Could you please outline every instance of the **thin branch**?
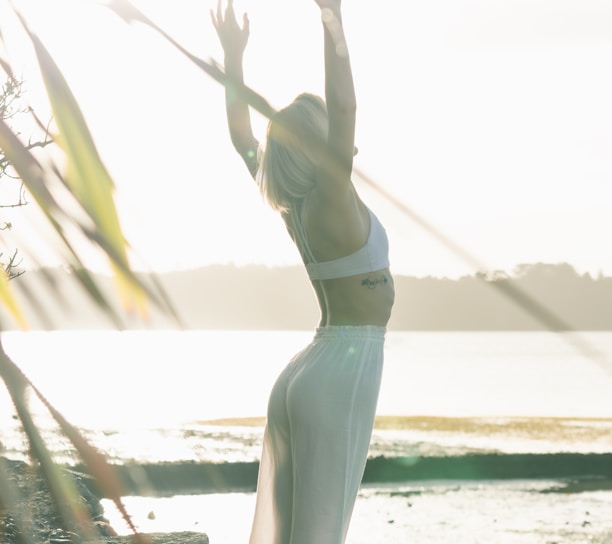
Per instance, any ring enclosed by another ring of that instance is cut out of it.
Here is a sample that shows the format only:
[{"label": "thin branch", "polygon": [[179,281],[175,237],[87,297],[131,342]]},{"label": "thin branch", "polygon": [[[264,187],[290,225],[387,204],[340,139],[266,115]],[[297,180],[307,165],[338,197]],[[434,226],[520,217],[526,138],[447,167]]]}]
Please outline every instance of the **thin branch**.
[{"label": "thin branch", "polygon": [[[20,266],[22,262],[21,257],[17,262],[18,249],[15,249],[12,255],[9,259],[7,263],[3,263],[0,261],[0,265],[4,270],[9,280],[14,279],[24,274],[26,270],[16,270]],[[0,230],[6,230],[6,228],[10,228],[10,223],[8,227],[0,228]],[[0,251],[0,259],[1,259],[4,254]]]}]

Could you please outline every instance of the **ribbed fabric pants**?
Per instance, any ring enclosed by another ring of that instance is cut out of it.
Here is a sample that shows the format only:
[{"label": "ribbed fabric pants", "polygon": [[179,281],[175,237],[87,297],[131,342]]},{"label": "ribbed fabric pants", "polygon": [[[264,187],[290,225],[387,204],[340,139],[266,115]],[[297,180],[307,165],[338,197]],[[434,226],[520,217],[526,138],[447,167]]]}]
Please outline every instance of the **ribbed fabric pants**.
[{"label": "ribbed fabric pants", "polygon": [[329,326],[317,329],[313,341],[292,359],[279,376],[271,392],[258,479],[256,505],[250,544],[344,544],[353,508],[365,467],[371,436],[382,375],[385,328],[373,326]]}]

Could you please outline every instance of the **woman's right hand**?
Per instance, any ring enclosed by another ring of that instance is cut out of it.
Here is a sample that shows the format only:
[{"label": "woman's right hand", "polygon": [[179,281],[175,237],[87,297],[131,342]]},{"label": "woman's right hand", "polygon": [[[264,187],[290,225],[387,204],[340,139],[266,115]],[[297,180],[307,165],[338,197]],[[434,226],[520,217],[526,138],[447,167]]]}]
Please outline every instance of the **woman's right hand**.
[{"label": "woman's right hand", "polygon": [[227,6],[224,14],[222,10],[222,0],[218,0],[216,12],[211,9],[210,13],[213,25],[218,35],[225,54],[226,55],[242,55],[246,47],[249,36],[249,20],[246,12],[243,16],[243,23],[242,28],[238,25],[233,6],[233,0],[227,0]]}]

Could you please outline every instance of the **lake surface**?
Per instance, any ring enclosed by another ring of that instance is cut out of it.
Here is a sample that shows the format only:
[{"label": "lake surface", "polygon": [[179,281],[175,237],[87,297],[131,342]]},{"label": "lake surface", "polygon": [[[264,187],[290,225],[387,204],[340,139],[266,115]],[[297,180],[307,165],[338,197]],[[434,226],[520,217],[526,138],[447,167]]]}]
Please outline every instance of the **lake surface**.
[{"label": "lake surface", "polygon": [[[5,350],[56,407],[74,423],[86,428],[148,427],[227,417],[265,416],[268,393],[277,375],[293,355],[311,339],[312,332],[274,331],[163,331],[95,331],[7,332],[2,335]],[[378,413],[391,415],[612,417],[612,332],[579,333],[581,342],[605,355],[605,362],[580,352],[561,335],[539,332],[449,332],[391,332],[387,336],[385,366]],[[0,394],[0,425],[11,409],[3,390]]]}]

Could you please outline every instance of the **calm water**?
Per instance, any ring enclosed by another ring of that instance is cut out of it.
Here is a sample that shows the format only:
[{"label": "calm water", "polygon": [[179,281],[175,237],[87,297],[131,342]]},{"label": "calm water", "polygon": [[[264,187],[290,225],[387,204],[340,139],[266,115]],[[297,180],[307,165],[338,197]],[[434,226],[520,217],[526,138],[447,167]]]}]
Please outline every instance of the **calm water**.
[{"label": "calm water", "polygon": [[[59,332],[9,332],[2,335],[5,350],[43,392],[72,422],[85,428],[156,427],[185,422],[227,417],[264,416],[268,394],[276,376],[294,353],[310,340],[312,332],[260,331],[63,331]],[[378,413],[395,415],[612,417],[612,333],[582,333],[580,338],[607,356],[607,366],[580,353],[560,336],[550,333],[436,333],[389,332],[383,381]],[[11,409],[3,389],[0,393],[0,424],[5,423]]]}]

